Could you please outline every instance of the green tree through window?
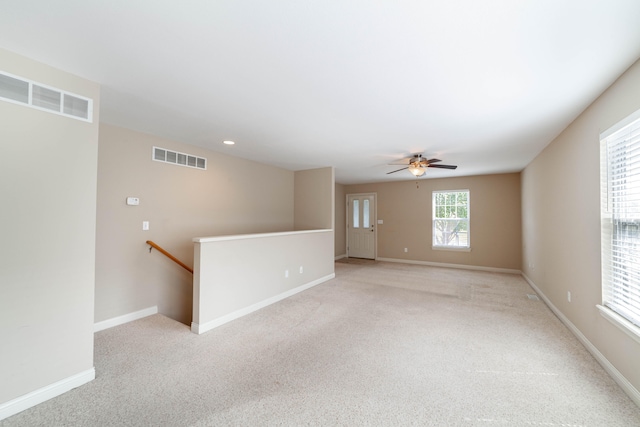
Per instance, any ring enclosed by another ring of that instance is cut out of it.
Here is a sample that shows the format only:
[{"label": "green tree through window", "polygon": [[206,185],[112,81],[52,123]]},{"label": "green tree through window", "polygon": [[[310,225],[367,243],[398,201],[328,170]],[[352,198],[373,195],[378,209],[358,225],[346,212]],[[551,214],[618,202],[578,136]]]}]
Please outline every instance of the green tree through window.
[{"label": "green tree through window", "polygon": [[469,248],[469,190],[457,190],[455,191],[439,191],[433,192],[433,198],[432,202],[433,210],[433,247]]}]

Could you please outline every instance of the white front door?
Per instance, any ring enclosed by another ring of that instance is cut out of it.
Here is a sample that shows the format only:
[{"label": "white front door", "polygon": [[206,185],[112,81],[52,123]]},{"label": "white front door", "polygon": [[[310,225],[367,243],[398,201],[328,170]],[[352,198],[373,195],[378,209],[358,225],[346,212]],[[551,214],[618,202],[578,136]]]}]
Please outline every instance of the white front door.
[{"label": "white front door", "polygon": [[347,256],[357,258],[375,259],[375,225],[376,221],[375,214],[375,194],[356,194],[352,195],[348,195],[347,234]]}]

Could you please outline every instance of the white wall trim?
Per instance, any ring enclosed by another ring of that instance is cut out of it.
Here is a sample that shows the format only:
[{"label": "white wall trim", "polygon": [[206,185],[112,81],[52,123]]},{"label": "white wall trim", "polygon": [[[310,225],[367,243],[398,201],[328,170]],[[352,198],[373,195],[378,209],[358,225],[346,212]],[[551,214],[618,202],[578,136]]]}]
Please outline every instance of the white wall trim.
[{"label": "white wall trim", "polygon": [[296,294],[317,285],[332,279],[335,278],[335,273],[333,273],[308,283],[269,298],[244,308],[238,310],[203,324],[192,322],[191,331],[197,334],[202,334],[215,328],[244,316]]},{"label": "white wall trim", "polygon": [[198,237],[191,239],[196,243],[204,243],[225,241],[262,238],[277,237],[283,236],[305,234],[322,233],[333,232],[333,229],[314,229],[310,230],[305,230],[267,233],[251,234],[230,235],[207,237]]},{"label": "white wall trim", "polygon": [[4,403],[0,404],[0,420],[4,419],[30,408],[85,384],[95,379],[95,368],[90,369],[79,373],[14,399]]},{"label": "white wall trim", "polygon": [[409,260],[390,258],[384,258],[380,257],[375,260],[379,261],[411,264],[431,266],[436,267],[451,268],[473,270],[493,272],[501,273],[518,274],[522,274],[521,270],[479,266],[460,264],[442,263],[425,261],[413,260]]},{"label": "white wall trim", "polygon": [[608,360],[560,310],[552,304],[550,300],[544,294],[526,274],[522,273],[523,277],[542,299],[545,303],[561,321],[578,339],[607,372],[631,399],[640,407],[640,393]]},{"label": "white wall trim", "polygon": [[120,325],[136,320],[158,313],[158,306],[153,306],[145,309],[123,315],[113,318],[98,322],[94,324],[94,332],[98,332],[106,329]]},{"label": "white wall trim", "polygon": [[343,255],[339,255],[334,258],[334,261],[338,261],[339,260],[347,257],[347,255],[345,254],[341,254]]}]

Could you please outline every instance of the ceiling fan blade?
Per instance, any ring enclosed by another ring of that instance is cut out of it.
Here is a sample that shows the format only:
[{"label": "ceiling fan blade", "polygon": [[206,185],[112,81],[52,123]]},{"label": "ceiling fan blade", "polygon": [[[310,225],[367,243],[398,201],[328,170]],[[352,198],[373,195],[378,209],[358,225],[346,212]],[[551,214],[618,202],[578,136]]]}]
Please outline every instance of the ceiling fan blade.
[{"label": "ceiling fan blade", "polygon": [[410,162],[412,158],[406,158],[398,160],[397,160],[393,162],[389,163],[389,165],[408,165]]},{"label": "ceiling fan blade", "polygon": [[457,167],[457,165],[445,165],[429,164],[428,167],[438,168],[449,169],[456,169]]},{"label": "ceiling fan blade", "polygon": [[386,173],[389,174],[390,174],[400,171],[407,169],[408,169],[408,167],[404,167],[406,168],[402,168],[391,172]]},{"label": "ceiling fan blade", "polygon": [[429,164],[438,162],[442,162],[441,161],[440,159],[430,159],[426,160],[426,163]]}]

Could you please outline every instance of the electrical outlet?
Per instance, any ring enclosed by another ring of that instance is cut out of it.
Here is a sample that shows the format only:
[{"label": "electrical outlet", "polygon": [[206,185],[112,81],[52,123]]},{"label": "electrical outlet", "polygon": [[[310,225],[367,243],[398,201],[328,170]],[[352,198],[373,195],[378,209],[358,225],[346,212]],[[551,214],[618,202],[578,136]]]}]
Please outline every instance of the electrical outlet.
[{"label": "electrical outlet", "polygon": [[299,269],[299,273],[302,274],[303,272],[303,266],[300,266]]},{"label": "electrical outlet", "polygon": [[568,302],[571,302],[571,292],[569,291],[567,291],[567,298]]},{"label": "electrical outlet", "polygon": [[284,273],[285,278],[288,278],[289,276],[289,271],[287,270],[285,270],[285,275]]},{"label": "electrical outlet", "polygon": [[408,248],[404,248],[404,252],[407,253],[408,252]]}]

